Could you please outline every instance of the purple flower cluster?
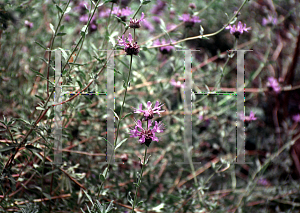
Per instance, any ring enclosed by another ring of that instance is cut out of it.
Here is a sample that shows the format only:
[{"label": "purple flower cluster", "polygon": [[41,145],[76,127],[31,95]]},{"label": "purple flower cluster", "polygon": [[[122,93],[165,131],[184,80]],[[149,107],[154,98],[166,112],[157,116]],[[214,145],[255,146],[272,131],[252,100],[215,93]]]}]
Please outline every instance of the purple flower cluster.
[{"label": "purple flower cluster", "polygon": [[139,51],[139,46],[138,46],[136,41],[134,44],[132,37],[133,36],[129,33],[128,37],[128,41],[127,43],[125,39],[123,34],[122,38],[119,38],[119,43],[117,43],[121,46],[124,46],[124,51],[125,51],[127,55],[138,55]]},{"label": "purple flower cluster", "polygon": [[275,17],[271,17],[273,16],[268,15],[268,18],[263,18],[262,20],[262,24],[263,26],[272,25],[276,25],[277,23],[277,18]]},{"label": "purple flower cluster", "polygon": [[150,22],[145,19],[143,21],[143,27],[151,32],[153,32],[155,29],[151,22]]},{"label": "purple flower cluster", "polygon": [[157,101],[154,107],[155,108],[152,108],[152,104],[149,100],[147,103],[147,110],[142,110],[142,104],[139,105],[139,108],[134,110],[134,113],[143,113],[144,119],[145,120],[149,120],[153,118],[154,114],[158,114],[160,117],[160,113],[165,111],[166,110],[161,110],[161,108],[163,105],[164,104],[160,104],[159,101]]},{"label": "purple flower cluster", "polygon": [[112,15],[113,14],[120,18],[124,21],[126,21],[126,17],[132,14],[134,12],[128,7],[120,9],[118,8],[120,7],[114,7],[112,11]]},{"label": "purple flower cluster", "polygon": [[148,123],[148,126],[145,130],[142,126],[142,123],[139,119],[136,123],[136,124],[135,128],[130,130],[131,137],[138,137],[140,143],[149,146],[152,141],[157,141],[158,143],[159,139],[156,137],[155,133],[158,133],[163,132],[164,128],[164,125],[160,122],[155,121],[155,124],[153,128],[151,130],[152,125],[152,121],[151,119]]},{"label": "purple flower cluster", "polygon": [[[134,113],[143,113],[144,118],[142,120],[137,120],[135,128],[130,130],[130,137],[138,137],[141,144],[144,144],[149,147],[150,143],[153,141],[159,141],[155,134],[163,132],[165,128],[162,122],[157,122],[156,120],[153,129],[152,127],[153,121],[151,120],[154,116],[154,114],[158,114],[160,117],[160,113],[166,111],[164,110],[160,110],[163,105],[158,102],[160,101],[157,101],[154,107],[155,108],[152,108],[152,104],[149,100],[147,103],[147,109],[145,110],[142,109],[142,105],[141,103],[138,109],[134,109]],[[142,121],[146,121],[147,123],[147,127],[143,129],[142,122]]]},{"label": "purple flower cluster", "polygon": [[25,23],[24,21],[25,26],[29,29],[33,28],[33,23],[28,21],[29,20],[25,20]]},{"label": "purple flower cluster", "polygon": [[[175,46],[163,46],[165,47],[160,47],[159,49],[161,53],[166,54],[167,54],[176,48],[173,47]],[[161,43],[158,39],[154,41],[153,44],[156,45],[160,45],[169,44],[164,40],[166,39],[162,39],[161,41]],[[171,40],[171,42],[175,42],[173,41]]]},{"label": "purple flower cluster", "polygon": [[166,2],[159,0],[158,0],[154,7],[149,11],[153,14],[160,15],[158,16],[162,15],[162,13],[166,5]]},{"label": "purple flower cluster", "polygon": [[170,84],[176,88],[181,89],[179,88],[184,88],[184,84],[182,82],[178,81],[177,82],[173,79],[171,79]]},{"label": "purple flower cluster", "polygon": [[184,14],[181,16],[179,16],[179,20],[180,20],[184,22],[186,27],[193,27],[195,23],[199,23],[202,21],[198,18],[200,17],[189,15],[191,14]]},{"label": "purple flower cluster", "polygon": [[129,27],[132,28],[140,28],[141,27],[140,22],[144,20],[144,15],[143,11],[141,17],[138,21],[138,19],[134,19],[130,18],[130,22]]},{"label": "purple flower cluster", "polygon": [[[89,14],[87,13],[88,11],[87,9],[91,8],[90,7],[87,1],[82,1],[73,9],[80,14],[79,19],[79,21],[85,24],[87,24],[89,19]],[[95,32],[97,30],[96,15],[94,15],[91,20],[89,27],[89,31],[91,32]],[[70,21],[70,16],[66,16],[65,19],[66,21]]]},{"label": "purple flower cluster", "polygon": [[296,122],[300,122],[300,114],[297,114],[293,116],[292,119]]},{"label": "purple flower cluster", "polygon": [[[90,32],[93,32],[97,30],[96,16],[94,15],[91,20],[90,23],[89,28]],[[87,24],[89,19],[89,15],[87,14],[85,14],[79,17],[79,21],[85,24]]]},{"label": "purple flower cluster", "polygon": [[279,93],[281,90],[281,88],[276,78],[272,77],[268,77],[268,79],[267,86],[272,89],[275,93]]},{"label": "purple flower cluster", "polygon": [[240,120],[245,120],[243,121],[248,122],[253,121],[258,119],[256,118],[254,113],[253,112],[252,110],[249,115],[250,116],[244,116],[243,112],[242,112],[239,114]]},{"label": "purple flower cluster", "polygon": [[86,1],[80,1],[78,5],[74,8],[74,12],[75,11],[82,15],[86,13],[87,11],[88,8],[89,10],[89,3]]},{"label": "purple flower cluster", "polygon": [[230,29],[230,33],[234,35],[237,38],[239,38],[240,35],[243,34],[244,30],[246,32],[252,28],[250,27],[247,28],[245,23],[244,22],[244,26],[240,20],[237,25],[236,27],[236,25],[230,26],[232,25],[228,25],[225,29]]}]

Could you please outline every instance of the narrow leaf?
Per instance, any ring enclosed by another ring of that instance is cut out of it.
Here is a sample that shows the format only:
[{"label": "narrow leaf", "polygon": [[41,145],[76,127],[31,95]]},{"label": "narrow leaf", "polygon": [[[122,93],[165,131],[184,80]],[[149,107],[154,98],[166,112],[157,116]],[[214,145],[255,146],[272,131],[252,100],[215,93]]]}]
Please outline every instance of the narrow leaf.
[{"label": "narrow leaf", "polygon": [[40,43],[36,41],[34,42],[37,44],[45,50],[47,49],[45,46]]},{"label": "narrow leaf", "polygon": [[53,32],[55,35],[55,30],[53,25],[50,23],[49,26],[50,28]]},{"label": "narrow leaf", "polygon": [[115,111],[111,109],[115,116],[115,118],[116,116],[118,120],[120,120],[119,117]]},{"label": "narrow leaf", "polygon": [[63,11],[56,3],[55,5],[56,7],[60,13],[63,13]]},{"label": "narrow leaf", "polygon": [[33,146],[34,145],[26,145],[25,148],[32,152],[42,152],[43,150]]},{"label": "narrow leaf", "polygon": [[128,138],[126,138],[120,142],[116,145],[115,150],[117,150],[122,144],[128,140]]},{"label": "narrow leaf", "polygon": [[91,198],[85,190],[83,190],[83,191],[89,200],[92,204],[93,205],[94,205],[92,199]]},{"label": "narrow leaf", "polygon": [[44,101],[44,99],[40,96],[36,95],[34,95],[42,101]]},{"label": "narrow leaf", "polygon": [[144,5],[145,5],[151,2],[151,0],[145,0],[141,3]]},{"label": "narrow leaf", "polygon": [[64,49],[60,48],[57,49],[61,50],[63,58],[67,61],[68,57],[68,56]]},{"label": "narrow leaf", "polygon": [[15,147],[13,146],[7,146],[5,147],[1,149],[0,148],[0,153],[3,152],[4,152],[15,149]]},{"label": "narrow leaf", "polygon": [[66,35],[66,33],[60,32],[56,34],[58,35],[56,36],[62,36]]},{"label": "narrow leaf", "polygon": [[132,193],[130,191],[127,196],[127,200],[129,201],[132,206],[133,204],[133,200],[130,194]]}]

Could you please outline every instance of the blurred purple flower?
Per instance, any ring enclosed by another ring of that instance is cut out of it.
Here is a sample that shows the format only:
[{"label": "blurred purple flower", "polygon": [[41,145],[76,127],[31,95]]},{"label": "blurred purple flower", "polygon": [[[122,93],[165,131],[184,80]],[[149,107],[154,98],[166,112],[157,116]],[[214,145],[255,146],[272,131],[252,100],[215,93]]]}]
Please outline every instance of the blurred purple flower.
[{"label": "blurred purple flower", "polygon": [[34,26],[32,22],[29,22],[28,20],[24,20],[26,21],[24,22],[26,27],[29,29],[33,28],[33,26]]},{"label": "blurred purple flower", "polygon": [[97,25],[95,23],[91,23],[89,27],[90,30],[92,31],[96,31],[97,29]]},{"label": "blurred purple flower", "polygon": [[184,88],[184,84],[179,81],[176,82],[174,79],[171,79],[170,84],[175,87],[178,88]]},{"label": "blurred purple flower", "polygon": [[130,22],[129,27],[132,28],[140,28],[141,24],[140,26],[140,22],[144,20],[144,14],[142,11],[141,17],[138,21],[138,19],[134,19],[130,18]]},{"label": "blurred purple flower", "polygon": [[145,129],[142,127],[142,123],[139,119],[136,123],[136,124],[135,128],[130,130],[130,137],[138,137],[141,144],[146,144],[144,145],[149,146],[152,141],[157,141],[158,143],[159,139],[155,136],[155,133],[159,133],[164,131],[165,128],[164,127],[163,123],[155,121],[155,124],[153,128],[151,129],[150,129],[152,125],[152,120],[149,120],[147,129]]},{"label": "blurred purple flower", "polygon": [[64,17],[66,22],[69,22],[71,18],[67,13],[65,16],[66,17]]},{"label": "blurred purple flower", "polygon": [[142,104],[140,104],[138,109],[136,108],[134,108],[134,113],[143,113],[144,119],[145,120],[149,120],[153,118],[154,114],[158,114],[160,117],[160,113],[165,111],[166,110],[161,110],[161,108],[163,105],[164,104],[160,104],[159,101],[156,101],[156,103],[154,107],[155,108],[152,108],[152,104],[149,100],[147,103],[147,110],[142,110]]},{"label": "blurred purple flower", "polygon": [[268,15],[268,18],[263,18],[262,20],[262,24],[263,26],[270,25],[276,25],[277,23],[277,18],[275,17],[271,17],[273,16]]},{"label": "blurred purple flower", "polygon": [[151,32],[153,32],[155,29],[151,22],[150,22],[145,19],[144,19],[143,23],[143,27]]},{"label": "blurred purple flower", "polygon": [[196,7],[195,3],[189,3],[189,8],[194,9],[196,9]]},{"label": "blurred purple flower", "polygon": [[257,120],[257,118],[256,118],[254,113],[253,112],[252,110],[249,115],[250,116],[244,116],[244,113],[242,112],[239,113],[240,120],[245,120],[243,121],[249,122],[255,120]]},{"label": "blurred purple flower", "polygon": [[298,115],[295,115],[291,118],[296,122],[300,122],[300,114],[296,114]]},{"label": "blurred purple flower", "polygon": [[246,32],[252,28],[250,27],[247,28],[245,23],[244,22],[244,26],[241,21],[239,21],[237,27],[236,25],[230,26],[232,25],[228,25],[225,29],[230,29],[230,33],[234,35],[237,38],[239,38],[240,35],[243,34],[244,30]]},{"label": "blurred purple flower", "polygon": [[279,93],[281,91],[281,87],[280,87],[278,82],[276,78],[272,77],[268,77],[267,87],[268,85],[268,87],[273,89],[274,92]]},{"label": "blurred purple flower", "polygon": [[121,18],[125,21],[124,19],[127,19],[125,18],[133,13],[133,11],[128,7],[120,9],[118,8],[120,7],[114,7],[112,13],[112,14],[116,15],[116,16]]},{"label": "blurred purple flower", "polygon": [[172,30],[176,28],[178,26],[175,24],[169,23],[171,24],[167,24],[166,29],[168,30]]},{"label": "blurred purple flower", "polygon": [[[174,46],[163,46],[165,47],[160,47],[159,49],[161,53],[165,54],[169,53],[172,49],[176,49],[175,48]],[[164,40],[166,39],[162,39],[161,41],[161,43],[158,39],[154,41],[153,44],[156,45],[160,45],[169,44]],[[172,39],[171,42],[174,42]]]},{"label": "blurred purple flower", "polygon": [[138,47],[137,42],[133,43],[132,35],[129,33],[127,40],[129,41],[127,43],[125,39],[123,34],[122,38],[119,37],[119,39],[118,43],[120,46],[124,46],[124,51],[125,51],[127,55],[138,55],[139,51],[139,45]]},{"label": "blurred purple flower", "polygon": [[162,23],[161,22],[160,17],[158,16],[152,16],[152,20],[156,22],[158,24]]},{"label": "blurred purple flower", "polygon": [[80,15],[79,20],[80,22],[87,23],[89,19],[89,15],[87,14],[85,14],[81,16]]},{"label": "blurred purple flower", "polygon": [[105,18],[109,17],[110,11],[110,9],[108,8],[99,12],[99,17],[101,18]]},{"label": "blurred purple flower", "polygon": [[202,116],[204,115],[199,115],[198,119],[201,121],[202,121],[204,117]]},{"label": "blurred purple flower", "polygon": [[184,14],[181,16],[179,16],[179,20],[180,20],[185,22],[185,26],[188,27],[193,27],[195,23],[199,23],[202,21],[198,18],[200,17],[194,16],[189,15],[191,14]]},{"label": "blurred purple flower", "polygon": [[128,154],[124,153],[120,156],[120,157],[123,163],[126,163],[128,160]]},{"label": "blurred purple flower", "polygon": [[257,182],[259,185],[266,186],[270,186],[271,184],[269,180],[268,182],[268,180],[264,178],[261,178],[257,180]]},{"label": "blurred purple flower", "polygon": [[76,11],[80,14],[82,15],[82,14],[86,13],[87,7],[89,10],[89,3],[86,1],[80,1],[78,5],[74,8],[74,11]]},{"label": "blurred purple flower", "polygon": [[155,5],[150,11],[152,14],[161,15],[166,5],[166,2],[159,0],[158,0]]},{"label": "blurred purple flower", "polygon": [[[90,22],[89,29],[90,32],[93,32],[97,30],[96,17],[95,15],[94,15],[91,20]],[[85,23],[83,24],[87,24],[89,19],[90,18],[88,14],[83,14],[85,15],[81,15],[79,18],[79,21]]]}]

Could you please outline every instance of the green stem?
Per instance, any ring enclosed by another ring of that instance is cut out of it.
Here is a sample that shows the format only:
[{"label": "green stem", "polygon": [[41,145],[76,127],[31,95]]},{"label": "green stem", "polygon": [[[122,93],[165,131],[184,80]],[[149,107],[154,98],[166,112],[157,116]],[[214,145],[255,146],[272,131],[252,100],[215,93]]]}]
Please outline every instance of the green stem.
[{"label": "green stem", "polygon": [[197,39],[201,39],[205,37],[207,38],[210,37],[214,36],[224,30],[234,19],[237,15],[240,10],[241,10],[248,0],[245,0],[241,6],[238,10],[236,14],[219,30],[215,32],[210,34],[200,35],[183,39],[176,42],[172,42],[167,44],[151,46],[152,47],[148,47],[148,49],[161,47],[168,46],[172,46],[176,45],[185,41]]},{"label": "green stem", "polygon": [[[140,185],[141,181],[143,175],[144,167],[146,164],[146,157],[147,151],[147,147],[145,144],[145,147],[144,160],[142,164],[141,173],[137,184],[136,189],[135,195],[132,207],[132,209],[131,213],[134,213],[134,210],[136,202],[138,190]],[[148,120],[147,122],[147,129],[148,127]]]},{"label": "green stem", "polygon": [[139,7],[132,18],[133,20],[141,8],[142,6],[142,4],[140,4]]},{"label": "green stem", "polygon": [[[128,85],[131,73],[132,67],[132,61],[133,57],[131,54],[130,64],[128,77],[125,85],[125,92],[122,105],[121,108],[119,116],[119,119],[122,119],[121,118],[123,111],[124,105],[126,98],[128,87]],[[119,121],[118,119],[117,131],[114,144],[114,148],[116,145],[116,144],[118,136],[120,123],[120,120]]]},{"label": "green stem", "polygon": [[[132,60],[133,56],[131,54],[130,67],[129,72],[126,84],[127,85],[125,89],[125,93],[124,96],[123,101],[120,112],[119,117],[121,117],[123,111],[123,107],[126,99],[127,89],[128,83],[130,78],[132,66]],[[116,144],[118,136],[119,130],[120,120],[118,121],[117,132],[114,143],[114,147],[116,147]],[[112,156],[111,154],[107,167],[108,169],[110,165],[113,157],[115,154],[115,150],[114,150]],[[100,193],[104,184],[104,181],[103,181],[100,186],[97,195],[98,193],[97,197],[101,196],[100,195]],[[106,181],[106,176],[105,179]]]},{"label": "green stem", "polygon": [[[235,53],[230,53],[230,57],[228,57],[222,69],[220,80],[217,82],[215,88],[219,89],[221,82],[224,76],[224,71],[230,59],[231,57],[232,59],[231,55]],[[238,40],[239,39],[235,38],[233,51],[235,51],[237,47],[238,41]]]},{"label": "green stem", "polygon": [[54,41],[58,32],[60,26],[66,10],[67,10],[68,7],[71,0],[69,0],[61,15],[60,19],[59,17],[59,22],[56,28],[50,44],[50,49],[48,57],[47,74],[47,97],[49,97],[49,78],[50,68],[50,64],[51,54],[54,43]]},{"label": "green stem", "polygon": [[[96,4],[91,16],[90,17],[87,24],[86,25],[85,31],[84,32],[84,36],[81,36],[81,37],[75,48],[74,48],[72,52],[69,56],[62,70],[62,72],[63,72],[67,65],[70,59],[75,52],[77,48],[78,47],[80,42],[82,41],[82,43],[80,49],[77,54],[75,58],[73,63],[76,63],[76,61],[78,57],[84,41],[86,36],[86,33],[87,31],[91,21],[97,9],[99,4],[100,4],[100,1],[98,1],[97,4]],[[67,74],[66,75],[72,70],[73,65],[71,65],[69,70]],[[65,83],[64,81],[63,86]]]},{"label": "green stem", "polygon": [[[107,23],[106,28],[106,35],[105,34],[104,38],[102,42],[101,49],[99,50],[103,50],[105,42],[106,38],[105,40],[107,34],[108,35],[109,35],[109,31],[108,28],[111,20],[111,16],[113,8],[114,3],[112,2],[110,10],[110,12]],[[112,32],[115,30],[110,31]]]}]

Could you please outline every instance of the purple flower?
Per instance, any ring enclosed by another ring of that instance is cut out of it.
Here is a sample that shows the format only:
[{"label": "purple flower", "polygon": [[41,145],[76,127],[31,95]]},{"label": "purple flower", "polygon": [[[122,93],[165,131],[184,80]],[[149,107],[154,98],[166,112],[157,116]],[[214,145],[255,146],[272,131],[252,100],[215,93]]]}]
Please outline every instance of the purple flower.
[{"label": "purple flower", "polygon": [[152,14],[161,15],[161,14],[164,9],[166,5],[166,2],[159,0],[158,0],[155,5],[150,11]]},{"label": "purple flower", "polygon": [[65,14],[65,18],[64,16],[66,22],[69,22],[71,18],[68,14],[66,16]]},{"label": "purple flower", "polygon": [[263,26],[270,25],[276,25],[277,23],[277,19],[275,16],[274,18],[271,16],[269,14],[267,19],[265,18],[262,19],[262,24]]},{"label": "purple flower", "polygon": [[128,160],[128,154],[125,154],[125,153],[120,156],[120,157],[123,163],[126,163]]},{"label": "purple flower", "polygon": [[144,119],[145,120],[149,120],[153,118],[154,114],[158,114],[160,117],[160,113],[165,111],[166,110],[161,110],[161,108],[163,105],[164,104],[160,104],[159,101],[156,101],[156,103],[154,107],[155,108],[152,108],[152,104],[149,100],[147,103],[147,110],[142,110],[142,104],[140,104],[138,109],[135,108],[134,113],[143,113]]},{"label": "purple flower", "polygon": [[281,91],[281,87],[280,87],[278,82],[276,78],[272,77],[268,77],[267,87],[268,85],[268,87],[273,89],[274,92],[279,93]]},{"label": "purple flower", "polygon": [[171,24],[167,24],[166,29],[169,30],[173,30],[178,26],[175,24],[169,23]]},{"label": "purple flower", "polygon": [[[89,29],[90,32],[93,32],[97,30],[96,17],[95,15],[94,15],[91,20],[90,22]],[[89,19],[90,18],[88,14],[83,14],[85,15],[81,15],[79,18],[79,21],[84,23],[87,24]]]},{"label": "purple flower", "polygon": [[158,24],[162,23],[161,22],[160,17],[156,16],[152,16],[152,20]]},{"label": "purple flower", "polygon": [[[160,47],[159,49],[161,53],[165,54],[169,53],[172,49],[175,49],[174,46],[163,46],[165,47]],[[161,43],[158,39],[154,41],[153,44],[156,45],[160,45],[169,44],[164,40],[166,39],[162,39],[161,41]],[[172,39],[171,42],[174,42]]]},{"label": "purple flower", "polygon": [[110,11],[110,9],[108,8],[99,12],[99,17],[101,18],[105,18],[109,17]]},{"label": "purple flower", "polygon": [[179,20],[180,20],[185,22],[185,26],[188,27],[193,27],[195,23],[199,23],[202,21],[198,18],[200,17],[194,16],[189,15],[191,14],[184,14],[181,16],[179,16]]},{"label": "purple flower", "polygon": [[300,122],[300,114],[296,114],[298,115],[295,115],[291,118],[296,122]]},{"label": "purple flower", "polygon": [[257,120],[257,118],[256,118],[254,113],[253,112],[252,110],[249,115],[250,116],[244,116],[244,113],[243,112],[239,113],[240,120],[245,120],[243,121],[249,122],[255,120]]},{"label": "purple flower", "polygon": [[80,22],[87,23],[89,19],[89,15],[87,14],[85,14],[81,16],[80,15],[79,20]]},{"label": "purple flower", "polygon": [[261,178],[257,180],[257,182],[259,185],[266,186],[270,186],[271,184],[269,180],[268,182],[268,180],[264,178]]},{"label": "purple flower", "polygon": [[126,21],[126,17],[132,14],[134,12],[128,7],[120,9],[118,8],[120,7],[115,7],[112,12],[112,14],[114,14],[118,17],[119,17],[124,21]]},{"label": "purple flower", "polygon": [[132,35],[129,33],[127,40],[129,41],[127,43],[125,39],[123,34],[122,38],[119,37],[119,43],[118,43],[120,46],[124,46],[124,51],[125,51],[127,55],[138,55],[139,51],[139,45],[138,47],[137,42],[133,43]]},{"label": "purple flower", "polygon": [[143,21],[143,27],[151,32],[153,32],[155,29],[151,22],[150,22],[145,19]]},{"label": "purple flower", "polygon": [[189,6],[189,8],[194,9],[196,9],[196,7],[195,3],[190,3]]},{"label": "purple flower", "polygon": [[240,35],[243,34],[244,31],[248,32],[249,29],[250,31],[251,27],[249,27],[247,28],[245,23],[244,22],[244,26],[241,21],[239,21],[237,27],[236,25],[230,26],[232,25],[228,25],[225,29],[230,29],[230,33],[234,35],[237,38],[239,38]]},{"label": "purple flower", "polygon": [[174,79],[171,79],[170,83],[172,83],[170,84],[177,88],[184,88],[184,84],[179,81],[176,82]]},{"label": "purple flower", "polygon": [[33,23],[28,21],[29,20],[25,20],[25,23],[24,21],[25,26],[29,29],[33,28]]},{"label": "purple flower", "polygon": [[130,18],[130,22],[129,27],[132,28],[140,28],[141,24],[140,26],[140,22],[144,20],[144,14],[143,11],[141,17],[138,21],[138,19],[134,19]]},{"label": "purple flower", "polygon": [[89,3],[86,1],[80,1],[78,5],[79,6],[77,6],[73,9],[78,12],[78,13],[82,15],[82,14],[86,13],[86,9],[88,8],[89,10]]},{"label": "purple flower", "polygon": [[152,141],[157,141],[158,143],[159,139],[156,137],[155,133],[160,133],[164,131],[164,127],[163,123],[155,121],[155,124],[153,128],[151,129],[152,124],[152,120],[149,120],[148,122],[148,126],[145,130],[142,126],[142,123],[139,119],[136,123],[136,124],[135,128],[130,130],[130,137],[138,137],[141,144],[146,144],[144,145],[149,146]]}]

